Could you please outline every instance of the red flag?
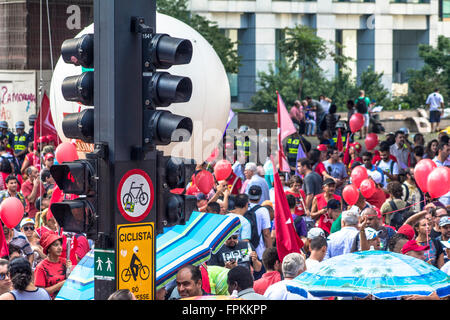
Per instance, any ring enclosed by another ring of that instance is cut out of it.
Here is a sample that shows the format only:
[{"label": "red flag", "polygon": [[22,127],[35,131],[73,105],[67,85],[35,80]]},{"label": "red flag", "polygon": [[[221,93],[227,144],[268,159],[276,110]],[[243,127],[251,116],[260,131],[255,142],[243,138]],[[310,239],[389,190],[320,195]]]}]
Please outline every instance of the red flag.
[{"label": "red flag", "polygon": [[341,133],[341,129],[339,128],[338,127],[337,141],[336,145],[339,152],[342,152],[343,150],[343,145]]},{"label": "red flag", "polygon": [[[279,174],[275,169],[274,171],[274,185],[275,197],[274,220],[276,232],[276,244],[279,260],[282,261],[287,254],[295,252],[299,253],[304,244],[303,242],[295,231],[294,222],[292,218],[286,196],[283,189]],[[275,168],[273,157],[271,157],[272,164]]]},{"label": "red flag", "polygon": [[9,256],[9,250],[8,245],[6,239],[4,235],[3,228],[3,223],[0,219],[0,225],[1,229],[0,236],[0,258],[2,257]]},{"label": "red flag", "polygon": [[[277,115],[278,137],[278,149],[279,155],[278,153],[279,165],[280,171],[285,172],[291,172],[290,168],[283,151],[282,141],[287,137],[297,131],[292,121],[283,101],[277,90],[276,90],[277,96]],[[274,165],[274,169],[276,168]]]},{"label": "red flag", "polygon": [[34,125],[34,148],[37,149],[37,142],[40,136],[51,136],[56,141],[56,145],[59,145],[61,143],[61,139],[59,137],[52,118],[50,107],[50,102],[46,92],[44,92],[41,103],[41,107],[38,113],[37,118]]},{"label": "red flag", "polygon": [[347,165],[350,163],[349,146],[350,134],[348,133],[346,141],[346,145],[344,154],[343,158],[343,162],[346,166]]}]

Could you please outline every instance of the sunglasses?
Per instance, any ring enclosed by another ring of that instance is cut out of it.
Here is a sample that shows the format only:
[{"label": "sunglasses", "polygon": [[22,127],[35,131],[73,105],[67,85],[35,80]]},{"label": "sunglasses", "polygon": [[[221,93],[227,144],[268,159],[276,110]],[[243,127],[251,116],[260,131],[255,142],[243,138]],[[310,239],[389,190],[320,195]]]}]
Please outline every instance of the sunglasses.
[{"label": "sunglasses", "polygon": [[28,226],[30,227],[26,226],[22,228],[24,229],[22,230],[26,231],[30,230],[32,231],[36,228],[33,226]]},{"label": "sunglasses", "polygon": [[0,280],[5,280],[6,279],[7,273],[0,273]]},{"label": "sunglasses", "polygon": [[236,234],[235,236],[232,236],[228,239],[231,240],[229,239],[237,240],[238,238],[238,237]]}]

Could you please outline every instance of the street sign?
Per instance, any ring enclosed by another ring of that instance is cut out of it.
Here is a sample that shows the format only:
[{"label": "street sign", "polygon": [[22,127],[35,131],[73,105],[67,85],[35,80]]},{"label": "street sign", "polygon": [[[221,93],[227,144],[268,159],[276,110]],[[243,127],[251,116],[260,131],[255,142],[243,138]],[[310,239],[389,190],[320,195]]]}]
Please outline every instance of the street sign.
[{"label": "street sign", "polygon": [[94,279],[105,280],[115,280],[115,251],[113,250],[94,249]]},{"label": "street sign", "polygon": [[155,258],[155,241],[154,222],[150,223],[146,223],[119,225],[117,227],[117,289],[129,289],[135,295],[138,300],[154,300]]},{"label": "street sign", "polygon": [[125,173],[125,175],[120,180],[117,192],[117,204],[120,212],[125,219],[131,222],[137,222],[141,221],[150,213],[154,199],[154,189],[153,184],[148,174],[144,171],[140,169],[132,169]]}]

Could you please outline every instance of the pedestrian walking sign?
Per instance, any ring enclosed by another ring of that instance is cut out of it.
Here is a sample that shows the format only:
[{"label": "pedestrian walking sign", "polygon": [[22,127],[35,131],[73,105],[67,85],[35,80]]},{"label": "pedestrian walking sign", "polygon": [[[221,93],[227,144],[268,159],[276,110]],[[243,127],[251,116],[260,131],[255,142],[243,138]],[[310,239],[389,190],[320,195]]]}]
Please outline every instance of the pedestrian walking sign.
[{"label": "pedestrian walking sign", "polygon": [[113,250],[94,249],[94,279],[103,280],[115,280],[115,251]]},{"label": "pedestrian walking sign", "polygon": [[119,225],[117,225],[117,265],[118,269],[117,274],[117,289],[129,289],[135,295],[138,300],[150,300],[154,299],[155,260],[155,241],[154,222],[147,223]]},{"label": "pedestrian walking sign", "polygon": [[154,196],[154,189],[153,184],[148,174],[144,171],[140,169],[132,169],[125,173],[125,175],[120,180],[117,192],[117,204],[120,212],[125,219],[131,222],[138,222],[143,220],[150,212],[153,204]]}]

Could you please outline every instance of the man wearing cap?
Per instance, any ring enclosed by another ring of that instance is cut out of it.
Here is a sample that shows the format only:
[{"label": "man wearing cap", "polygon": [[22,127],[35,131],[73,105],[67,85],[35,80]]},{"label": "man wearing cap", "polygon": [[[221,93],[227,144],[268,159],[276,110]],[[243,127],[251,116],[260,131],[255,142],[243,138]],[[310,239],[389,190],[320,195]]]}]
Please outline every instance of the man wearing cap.
[{"label": "man wearing cap", "polygon": [[250,162],[245,165],[245,167],[244,174],[247,180],[245,181],[243,186],[244,192],[241,193],[244,193],[249,194],[250,187],[256,185],[260,187],[262,191],[262,193],[258,203],[259,204],[266,200],[270,200],[269,189],[269,188],[265,179],[261,177],[257,174],[257,167],[255,163],[251,162]]},{"label": "man wearing cap", "polygon": [[317,227],[313,227],[308,231],[306,240],[304,241],[304,245],[301,249],[302,253],[306,256],[307,259],[310,256],[311,252],[310,245],[312,240],[315,238],[320,236],[326,238],[325,231],[324,233],[323,229]]},{"label": "man wearing cap", "polygon": [[254,247],[247,241],[243,241],[238,239],[239,235],[239,231],[237,231],[225,241],[224,245],[220,249],[216,254],[212,254],[211,258],[208,262],[208,265],[216,265],[224,267],[231,269],[239,265],[244,266],[250,270],[258,272],[262,269],[262,264],[257,255]]},{"label": "man wearing cap", "polygon": [[271,223],[269,211],[266,208],[259,205],[262,192],[261,188],[257,185],[253,185],[249,190],[249,211],[253,211],[256,217],[257,229],[260,240],[259,245],[255,248],[259,259],[262,259],[262,255],[266,248],[272,247],[271,232]]},{"label": "man wearing cap", "polygon": [[[328,178],[323,181],[323,193],[319,194],[314,197],[311,209],[311,218],[316,220],[316,226],[322,228],[327,234],[331,234],[330,233],[331,226],[333,222],[337,217],[342,210],[342,204],[341,197],[335,194],[335,188],[336,184],[333,179]],[[333,199],[338,202],[330,201]],[[336,212],[333,216],[334,210]]]},{"label": "man wearing cap", "polygon": [[341,230],[331,234],[328,238],[328,242],[327,253],[324,259],[331,258],[343,254],[350,253],[358,231],[357,227],[359,220],[358,214],[353,211],[347,210],[342,213],[342,226]]},{"label": "man wearing cap", "polygon": [[405,243],[402,249],[402,254],[404,254],[424,261],[426,260],[424,252],[430,249],[430,246],[422,246],[417,243],[415,239],[412,239]]},{"label": "man wearing cap", "polygon": [[444,263],[446,263],[449,261],[450,245],[450,241],[449,243],[450,237],[450,218],[449,215],[441,217],[439,223],[439,228],[441,233],[442,234],[435,239],[440,240],[444,248]]},{"label": "man wearing cap", "polygon": [[304,257],[298,253],[290,253],[284,257],[281,268],[284,279],[269,286],[265,291],[264,296],[271,300],[315,300],[315,298],[308,293],[308,299],[298,294],[289,292],[287,289],[287,285],[291,284],[293,279],[297,277],[307,269]]},{"label": "man wearing cap", "polygon": [[19,167],[21,168],[25,157],[27,153],[27,149],[29,141],[28,136],[25,132],[25,125],[23,121],[18,121],[15,126],[16,128],[16,135],[14,136],[13,145],[14,155],[17,159],[19,162]]}]

